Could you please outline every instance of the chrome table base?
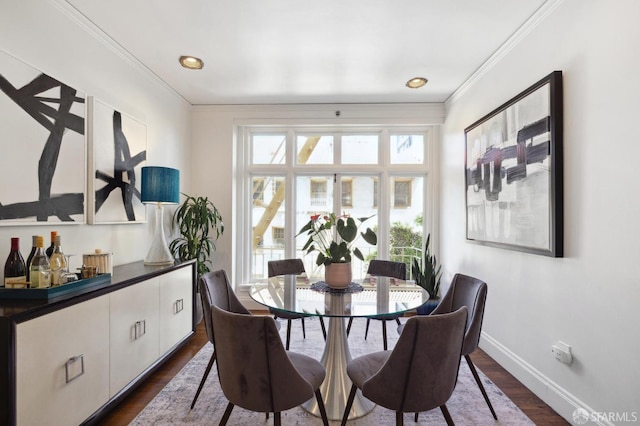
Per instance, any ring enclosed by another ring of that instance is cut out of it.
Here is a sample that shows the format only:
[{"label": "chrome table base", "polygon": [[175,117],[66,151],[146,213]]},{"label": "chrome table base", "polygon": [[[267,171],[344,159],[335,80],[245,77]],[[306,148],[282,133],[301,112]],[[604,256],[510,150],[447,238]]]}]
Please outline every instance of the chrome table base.
[{"label": "chrome table base", "polygon": [[[345,327],[345,317],[329,317],[329,322],[327,334],[327,340],[321,361],[326,371],[326,377],[320,388],[321,393],[323,398],[328,419],[341,421],[352,384],[346,371],[347,364],[351,359]],[[349,415],[349,419],[361,417],[367,414],[375,408],[375,404],[361,395],[360,389],[358,390]],[[317,416],[321,416],[316,400],[313,398],[301,405],[304,409]]]}]

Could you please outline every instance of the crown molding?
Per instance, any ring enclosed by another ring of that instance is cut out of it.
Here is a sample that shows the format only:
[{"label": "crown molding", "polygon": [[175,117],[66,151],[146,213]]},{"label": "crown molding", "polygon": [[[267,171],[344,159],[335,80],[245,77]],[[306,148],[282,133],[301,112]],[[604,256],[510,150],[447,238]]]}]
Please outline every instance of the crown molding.
[{"label": "crown molding", "polygon": [[535,28],[565,0],[547,0],[542,6],[498,48],[481,66],[446,99],[444,103],[447,111],[449,110],[450,106],[458,100],[486,74],[495,66],[514,48]]},{"label": "crown molding", "polygon": [[166,82],[110,36],[86,16],[83,14],[66,0],[49,0],[50,3],[75,23],[81,29],[123,60],[126,63],[150,81],[158,85],[177,97],[189,106],[192,106],[185,98]]}]

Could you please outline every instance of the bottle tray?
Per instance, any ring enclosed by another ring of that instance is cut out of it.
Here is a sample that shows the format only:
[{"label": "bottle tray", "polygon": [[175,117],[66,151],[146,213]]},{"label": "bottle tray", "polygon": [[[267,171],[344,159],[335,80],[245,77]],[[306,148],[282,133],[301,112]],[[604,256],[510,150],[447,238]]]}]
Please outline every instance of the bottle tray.
[{"label": "bottle tray", "polygon": [[93,287],[102,285],[111,281],[111,274],[101,274],[91,278],[87,278],[54,287],[28,289],[0,288],[0,299],[41,299],[45,300],[66,295]]}]

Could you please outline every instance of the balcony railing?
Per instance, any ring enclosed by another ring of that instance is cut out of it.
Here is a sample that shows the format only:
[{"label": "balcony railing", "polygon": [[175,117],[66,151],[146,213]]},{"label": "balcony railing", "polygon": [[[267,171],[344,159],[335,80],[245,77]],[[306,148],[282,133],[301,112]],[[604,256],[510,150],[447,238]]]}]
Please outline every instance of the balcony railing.
[{"label": "balcony railing", "polygon": [[[252,279],[256,280],[266,278],[268,269],[267,265],[268,261],[285,259],[284,248],[276,246],[266,246],[257,248],[253,253],[251,261],[252,263]],[[414,279],[411,275],[411,265],[414,259],[421,260],[422,256],[422,249],[413,247],[393,247],[390,253],[390,260],[405,263],[407,266],[407,271],[408,279]],[[321,280],[324,276],[324,267],[315,265],[316,255],[312,254],[306,255],[300,250],[296,250],[296,257],[302,259],[308,276],[312,279],[316,279]],[[368,261],[361,261],[354,257],[352,261],[354,279],[362,279],[366,275],[366,271],[368,267]],[[366,260],[370,258],[376,253],[376,247],[371,247],[367,248],[360,248]]]}]

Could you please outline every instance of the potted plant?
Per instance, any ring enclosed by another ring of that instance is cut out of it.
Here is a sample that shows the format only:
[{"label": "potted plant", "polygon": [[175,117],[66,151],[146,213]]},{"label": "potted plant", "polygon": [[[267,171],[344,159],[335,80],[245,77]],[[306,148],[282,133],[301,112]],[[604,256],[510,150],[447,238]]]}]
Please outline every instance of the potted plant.
[{"label": "potted plant", "polygon": [[300,230],[296,236],[307,235],[308,238],[302,249],[307,254],[317,251],[316,266],[325,265],[325,280],[330,287],[347,287],[351,282],[351,264],[352,254],[364,262],[364,257],[360,249],[353,246],[356,239],[360,234],[366,242],[372,245],[377,245],[377,236],[371,228],[367,228],[365,232],[358,232],[362,223],[373,216],[355,219],[348,214],[337,216],[334,212],[323,216],[319,214],[311,216],[310,220]]},{"label": "potted plant", "polygon": [[[171,241],[169,248],[175,257],[181,261],[195,259],[198,278],[211,270],[212,262],[210,258],[216,248],[213,239],[213,232],[210,237],[210,232],[214,231],[216,240],[224,231],[224,226],[221,215],[213,203],[206,197],[189,196],[183,193],[186,199],[175,212],[173,218],[173,223],[177,225],[180,236]],[[196,305],[196,323],[200,322],[202,318],[201,300],[198,294],[195,301]]]},{"label": "potted plant", "polygon": [[414,257],[411,269],[413,277],[416,283],[427,291],[429,295],[429,300],[417,309],[419,315],[428,315],[434,310],[440,301],[439,294],[439,290],[441,274],[441,265],[438,265],[436,256],[431,254],[430,247],[430,234],[428,234],[425,245],[423,262],[421,267],[417,259]]}]

